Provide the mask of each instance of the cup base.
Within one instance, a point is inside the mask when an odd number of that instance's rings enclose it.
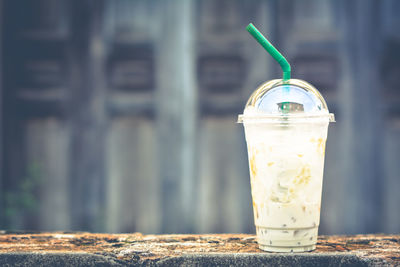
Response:
[[[271,252],[279,252],[283,253],[298,252],[306,252],[311,251],[316,249],[316,245],[312,245],[299,247],[283,247],[271,246],[260,244],[259,243],[259,248],[264,251]]]
[[[309,228],[269,228],[260,226],[256,226],[258,243],[260,248],[265,251],[276,252],[303,252],[310,251],[315,249],[318,235],[318,226]]]

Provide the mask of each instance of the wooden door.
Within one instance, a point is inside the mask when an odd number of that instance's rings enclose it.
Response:
[[[211,232],[254,232],[246,148],[242,125],[236,124],[236,120],[251,92],[263,82],[280,76],[279,68],[258,44],[245,32],[245,26],[252,21],[286,55],[293,66],[293,76],[310,82],[321,90],[338,121],[330,126],[327,147],[320,233],[398,232],[400,218],[396,212],[399,168],[396,159],[399,155],[399,106],[398,77],[399,25],[397,1],[349,1],[201,0],[160,1],[156,0],[12,1],[1,1],[1,90],[0,135],[2,148],[1,173],[1,227],[9,229],[58,230],[88,230],[92,231],[162,233]]]

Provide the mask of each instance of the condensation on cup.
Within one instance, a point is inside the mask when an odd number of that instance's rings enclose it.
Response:
[[[321,201],[325,147],[329,122],[334,122],[334,115],[329,113],[326,102],[316,88],[304,81],[295,79],[284,80],[278,79],[269,81],[261,85],[250,97],[243,112],[238,121],[244,124],[248,153],[252,197],[253,203],[254,218],[259,246],[262,250],[274,252],[303,252],[315,249],[318,235]]]

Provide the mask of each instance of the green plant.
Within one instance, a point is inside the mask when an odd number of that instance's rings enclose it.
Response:
[[[42,169],[39,163],[32,163],[27,166],[25,175],[20,181],[14,190],[9,191],[4,193],[3,197],[4,197],[3,201],[5,209],[4,214],[6,222],[6,226],[10,227],[10,222],[13,218],[19,214],[28,212],[29,213],[36,212],[39,206],[39,202],[36,193],[42,181]]]

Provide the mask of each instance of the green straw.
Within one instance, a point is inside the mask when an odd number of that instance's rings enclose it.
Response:
[[[283,80],[289,80],[291,77],[291,69],[290,65],[286,59],[258,30],[251,22],[246,28],[247,30],[258,42],[280,65],[282,69],[283,73]]]

